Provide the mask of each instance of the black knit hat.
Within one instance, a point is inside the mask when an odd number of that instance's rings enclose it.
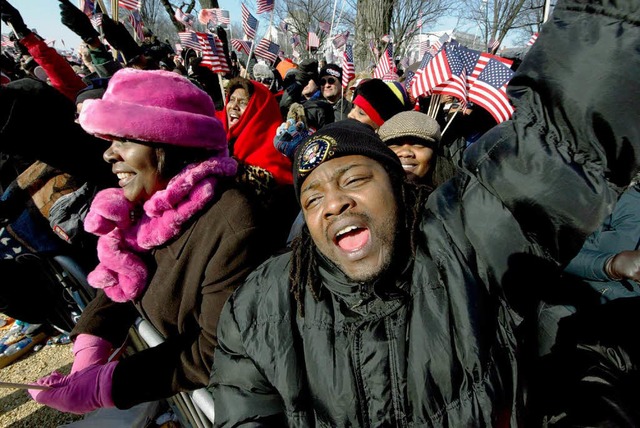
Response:
[[[325,76],[330,76],[335,77],[341,84],[342,80],[342,67],[338,66],[338,65],[333,63],[329,63],[324,66],[320,71],[319,75],[320,79]]]
[[[406,93],[401,84],[397,82],[385,82],[380,79],[373,78],[363,81],[357,86],[353,104],[358,106],[367,113],[373,122],[380,126],[387,120],[399,112],[405,111],[412,107]]]
[[[385,168],[392,177],[402,179],[405,175],[403,168],[398,157],[379,137],[371,127],[354,119],[346,119],[325,125],[301,143],[295,152],[293,166],[294,188],[299,202],[300,187],[308,175],[321,164],[328,160],[350,155],[360,155],[368,157],[377,161]]]

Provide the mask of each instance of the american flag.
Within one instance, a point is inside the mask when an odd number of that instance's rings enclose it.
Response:
[[[333,47],[337,49],[345,45],[347,41],[350,34],[351,33],[347,30],[337,35],[333,40]]]
[[[228,27],[230,24],[230,18],[229,11],[217,8],[213,8],[211,9],[202,9],[198,14],[198,19],[201,24],[208,25],[211,21],[214,26],[221,25],[219,26]]]
[[[200,44],[202,53],[202,60],[201,65],[209,67],[212,71],[220,73],[228,73],[230,69],[225,57],[222,42],[217,36],[213,34],[196,32],[196,35]]]
[[[282,32],[287,33],[289,26],[289,25],[286,21],[282,20],[279,25],[280,28]]]
[[[249,55],[252,46],[252,42],[239,39],[232,39],[231,42],[233,49],[239,52],[243,52],[248,55]]]
[[[318,48],[320,43],[320,42],[319,38],[315,32],[309,32],[308,35],[308,41],[307,45],[309,49],[313,47]]]
[[[273,11],[274,9],[274,0],[257,0],[257,14],[260,14]]]
[[[430,44],[429,40],[424,40],[419,42],[419,53],[420,57],[423,57],[426,52],[429,51],[430,45]]]
[[[482,71],[490,59],[493,59],[501,62],[508,67],[512,66],[513,61],[509,59],[489,54],[485,52],[481,52],[469,49],[459,45],[458,52],[464,64],[467,77],[467,91],[471,88]]]
[[[433,56],[434,54],[438,52],[447,41],[449,41],[450,37],[447,33],[445,33],[436,41],[435,41],[431,47]]]
[[[93,27],[97,30],[102,24],[103,13],[95,13],[90,19],[91,22]]]
[[[255,39],[256,34],[258,26],[258,22],[256,18],[251,14],[247,7],[243,4],[241,4],[243,24],[243,30],[247,38],[251,39]]]
[[[79,7],[79,9],[83,11],[83,13],[89,17],[90,17],[94,14],[95,8],[95,2],[92,0],[80,0]]]
[[[195,23],[195,19],[193,15],[189,14],[185,14],[180,8],[177,8],[174,15],[177,21],[178,21],[184,25],[188,28],[193,28],[193,24]]]
[[[178,34],[181,44],[184,49],[193,49],[199,52],[201,49],[196,33],[192,31],[185,31],[183,32],[179,32]]]
[[[533,34],[527,43],[527,46],[530,46],[534,44],[538,37],[538,32],[537,32]]]
[[[386,43],[390,42],[391,39],[389,34],[386,34],[382,36],[381,39],[382,42]]]
[[[506,94],[506,86],[514,73],[507,65],[495,59],[491,58],[478,76],[473,85],[469,90],[468,100],[486,109],[493,116],[497,123],[507,120],[512,116],[514,110]]]
[[[331,25],[329,22],[323,21],[319,21],[319,28],[327,34],[330,34],[331,30]]]
[[[228,27],[231,23],[230,16],[230,12],[227,10],[216,8],[214,8],[218,21],[218,23],[224,27]]]
[[[377,57],[379,56],[379,52],[377,48],[375,40],[369,40],[368,45],[371,52],[373,53],[375,57]]]
[[[487,50],[490,53],[495,53],[495,52],[498,48],[500,44],[499,40],[495,39],[491,39],[489,42]]]
[[[141,2],[138,0],[119,0],[118,4],[121,7],[128,10],[140,10],[141,6]]]
[[[355,77],[355,70],[353,54],[353,49],[351,44],[347,44],[344,51],[342,61],[342,84],[343,88],[347,87],[349,82]]]
[[[414,70],[410,70],[406,73],[405,82],[405,88],[407,92],[413,99],[417,98],[417,95],[414,95],[413,90],[414,85],[417,84],[416,79],[418,73],[413,71]],[[416,71],[420,72],[420,70],[423,70],[427,63],[431,60],[433,56],[428,52],[424,52],[421,62]]]
[[[462,104],[466,104],[467,98],[466,75],[467,75],[464,62],[459,54],[459,46],[452,44],[446,44],[444,49],[446,53],[451,73],[451,78],[442,84],[434,88],[432,92],[446,95],[450,95],[458,99]]]
[[[272,42],[272,41],[262,38],[255,48],[255,55],[258,57],[263,58],[273,63],[277,59],[280,48],[278,44]]]
[[[12,41],[10,39],[9,35],[3,34],[2,33],[1,40],[1,46],[4,47],[14,47],[14,45]]]
[[[135,35],[137,40],[140,41],[144,40],[144,36],[142,19],[140,15],[138,10],[130,10],[129,16],[128,18],[129,22],[134,30]]]
[[[383,54],[380,57],[375,67],[373,74],[373,78],[383,79],[381,78],[388,73],[396,70],[395,64],[393,60],[392,53],[392,45],[393,44],[389,43]]]
[[[432,89],[449,80],[452,76],[445,50],[442,49],[434,56],[427,52],[423,58],[421,66],[413,77],[411,85],[411,91],[413,98],[417,98],[422,95],[428,95]]]
[[[457,54],[465,69],[465,73],[467,77],[466,84],[466,89],[468,90],[484,67],[489,58],[488,54],[482,54],[478,51],[472,50],[465,47],[459,46],[457,50]]]

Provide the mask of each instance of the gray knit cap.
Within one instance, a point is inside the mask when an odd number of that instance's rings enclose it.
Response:
[[[382,124],[378,130],[378,134],[382,140],[388,145],[392,143],[394,139],[409,137],[413,137],[421,139],[435,145],[441,140],[441,133],[440,126],[436,120],[422,112],[412,110],[398,113],[393,116]]]
[[[274,75],[269,66],[265,64],[260,63],[256,63],[253,68],[252,70],[253,78],[256,79],[263,78],[261,79],[268,78],[273,79]]]

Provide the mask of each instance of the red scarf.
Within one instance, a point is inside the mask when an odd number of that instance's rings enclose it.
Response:
[[[274,147],[273,142],[278,126],[283,122],[278,104],[274,95],[263,85],[258,82],[250,81],[254,88],[254,92],[249,101],[247,108],[237,124],[229,131],[226,111],[229,95],[226,96],[225,107],[218,115],[224,125],[233,156],[246,164],[262,167],[271,173],[278,184],[293,184],[291,161]]]

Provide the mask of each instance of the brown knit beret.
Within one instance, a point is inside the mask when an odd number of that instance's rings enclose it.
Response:
[[[383,123],[378,130],[378,134],[382,140],[388,145],[392,144],[394,140],[399,138],[412,137],[418,138],[434,145],[440,141],[441,137],[441,133],[440,126],[436,120],[422,112],[413,110],[398,113]]]

